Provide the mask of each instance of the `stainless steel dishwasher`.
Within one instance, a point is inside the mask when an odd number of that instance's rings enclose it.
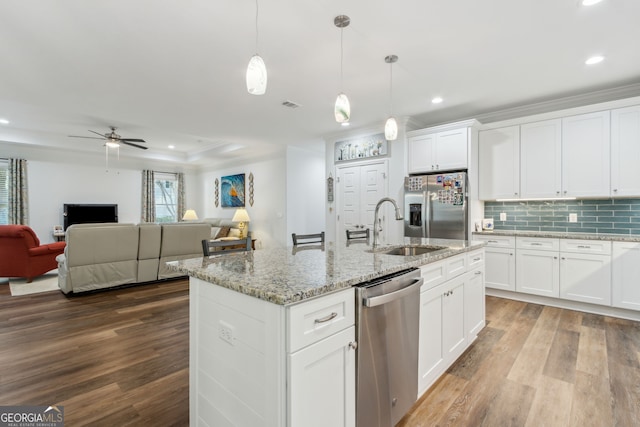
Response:
[[[419,269],[409,269],[361,284],[356,289],[356,323],[358,348],[357,352],[356,421],[357,427],[393,427],[408,411],[416,401],[418,390],[418,340],[419,318],[419,290],[423,281]]]

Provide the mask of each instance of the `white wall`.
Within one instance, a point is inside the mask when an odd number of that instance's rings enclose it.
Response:
[[[141,172],[144,168],[171,172],[185,172],[186,199],[188,207],[196,200],[196,210],[200,207],[198,197],[200,186],[195,173],[161,164],[155,164],[145,161],[121,159],[118,163],[115,157],[110,158],[109,172],[105,170],[105,156],[82,153],[63,152],[49,149],[25,147],[0,142],[0,150],[3,156],[27,159],[27,165],[29,196],[29,224],[34,230],[42,243],[53,242],[52,231],[53,225],[63,225],[63,204],[68,203],[118,203],[119,222],[128,223],[139,223],[141,216]]]
[[[286,200],[287,173],[285,155],[278,157],[234,167],[212,171],[201,171],[198,176],[201,186],[199,196],[202,207],[197,211],[199,218],[218,217],[231,219],[236,208],[224,208],[215,206],[214,192],[215,179],[220,180],[222,176],[245,173],[246,192],[246,208],[251,220],[249,226],[252,235],[256,239],[256,248],[282,247],[287,245],[286,234],[287,227]],[[249,203],[249,173],[254,175],[254,203],[252,207]]]
[[[326,192],[325,165],[324,152],[316,150],[307,150],[295,147],[287,147],[287,181],[286,185],[287,193],[286,205],[287,219],[287,237],[294,233],[303,234],[325,232]],[[289,238],[288,243],[292,243]]]

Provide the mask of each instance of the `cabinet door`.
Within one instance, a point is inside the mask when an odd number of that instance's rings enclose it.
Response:
[[[442,323],[443,335],[443,350],[446,360],[452,361],[459,356],[464,350],[466,341],[466,332],[464,322],[464,315],[460,315],[464,312],[464,286],[466,275],[456,277],[456,278],[448,282],[444,290],[442,307],[443,317]]]
[[[435,170],[435,160],[433,157],[433,146],[436,138],[435,134],[429,134],[410,138],[408,142],[408,173],[430,172]]]
[[[436,139],[433,148],[436,166],[436,170],[443,170],[466,169],[468,164],[467,159],[467,127],[462,129],[440,132],[436,135]]]
[[[518,248],[516,258],[516,291],[520,292],[557,298],[559,295],[559,252],[519,249]]]
[[[640,310],[640,286],[638,286],[638,278],[640,278],[640,243],[626,242],[613,242],[612,277],[612,306],[617,307],[635,310]]]
[[[290,415],[288,426],[315,426],[319,427],[336,426],[355,427],[355,351],[349,345],[355,338],[355,327],[352,326],[319,342],[294,353],[289,356],[289,384],[288,395]]]
[[[611,257],[607,255],[561,253],[560,280],[560,297],[567,299],[603,305],[611,305]]]
[[[473,341],[479,332],[485,326],[485,299],[484,276],[484,269],[480,267],[468,273],[465,283],[464,294],[464,313],[465,329],[469,340]]]
[[[562,170],[563,196],[572,197],[610,197],[610,115],[609,111],[598,112],[563,118],[562,123]]]
[[[632,196],[636,197],[640,195],[640,154],[640,106],[634,106],[611,111],[611,193],[612,197],[621,196],[627,197]]]
[[[485,247],[485,286],[490,288],[501,289],[511,291],[515,291],[516,274],[514,248],[499,248]]]
[[[442,289],[443,285],[421,293],[420,298],[419,350],[419,358],[418,367],[419,377],[418,381],[419,395],[425,392],[428,387],[436,380],[445,369],[445,365],[442,336],[442,303],[443,293]]]
[[[519,198],[520,177],[519,166],[520,157],[519,152],[519,126],[503,127],[479,132],[479,196],[480,200],[508,199]]]
[[[520,182],[521,198],[547,198],[560,197],[562,193],[561,179],[562,175],[561,162],[562,157],[561,144],[561,119],[551,120],[521,125],[520,130]]]

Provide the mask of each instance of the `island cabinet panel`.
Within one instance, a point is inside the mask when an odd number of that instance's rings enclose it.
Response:
[[[437,262],[424,265],[421,269],[426,278],[437,276],[437,285],[433,285],[434,281],[430,280],[424,283],[421,288],[420,303],[418,377],[418,396],[422,395],[471,344],[485,324],[484,295],[484,248],[461,256],[466,261],[462,262],[460,256],[452,257]],[[445,269],[446,274],[444,278],[434,272],[440,271],[439,264]],[[473,265],[471,271],[467,271],[469,264]]]
[[[278,305],[191,277],[190,282],[190,424],[197,426],[231,425],[241,427],[326,426],[355,427],[355,351],[350,344],[355,340],[354,313],[354,292],[351,288],[288,306]],[[293,327],[293,321],[301,323]]]

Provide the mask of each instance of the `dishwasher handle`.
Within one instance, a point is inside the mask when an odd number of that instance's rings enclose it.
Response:
[[[385,304],[392,301],[399,299],[409,294],[421,286],[424,282],[424,278],[417,278],[409,285],[399,290],[390,293],[377,296],[364,298],[363,301],[364,306],[369,307],[373,307]]]

